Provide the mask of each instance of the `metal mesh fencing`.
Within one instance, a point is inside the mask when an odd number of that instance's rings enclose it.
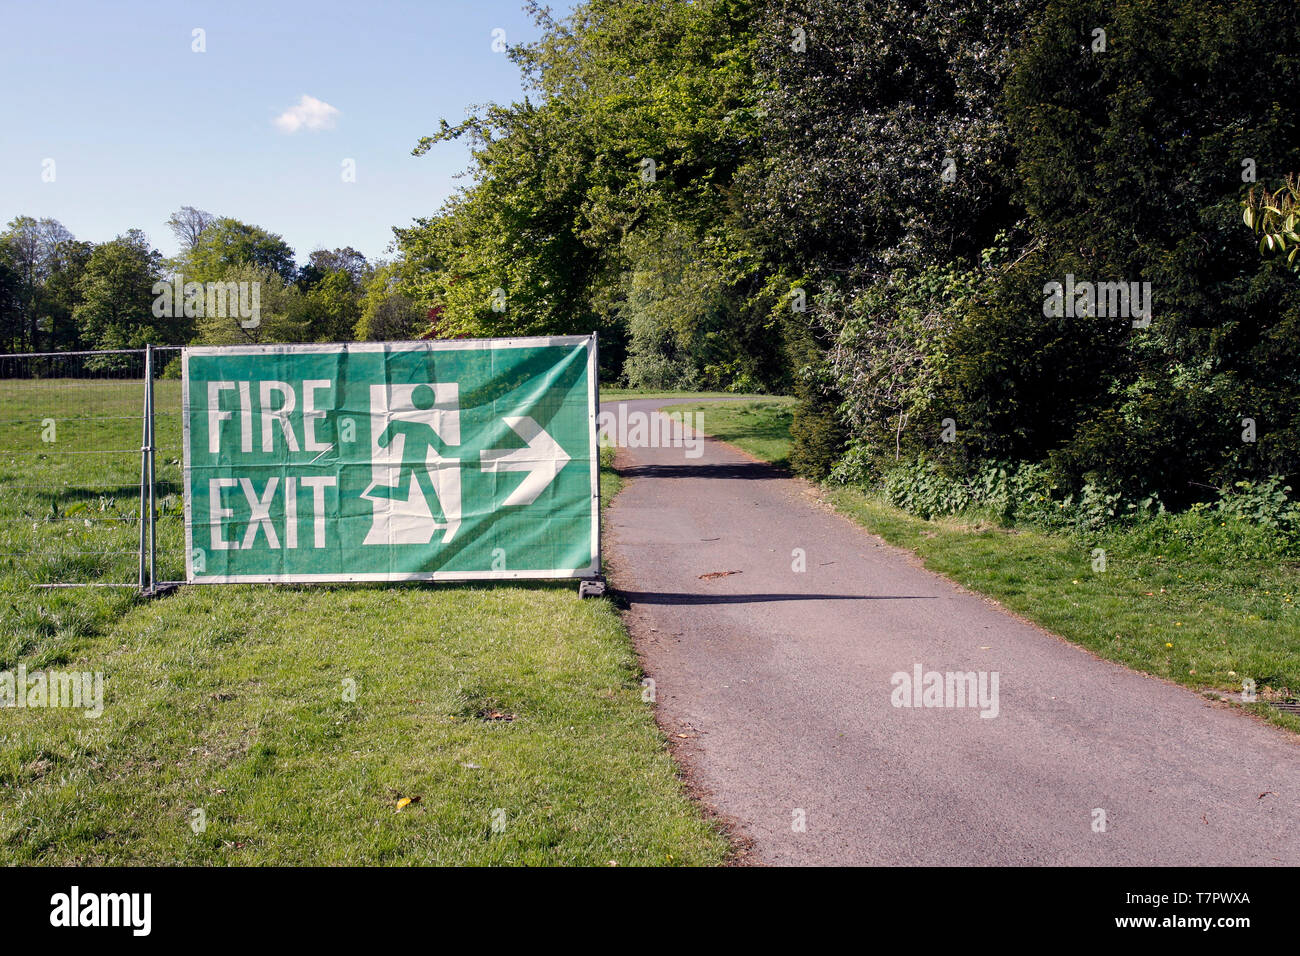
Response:
[[[185,575],[183,452],[183,419],[181,381],[181,347],[154,347],[152,361],[154,380],[152,412],[154,472],[152,485],[155,504],[155,539],[152,549],[156,564],[153,574],[155,586],[183,582]]]
[[[180,350],[137,350],[0,355],[0,574],[14,582],[42,587],[85,586],[146,588],[183,577],[180,381],[158,378]],[[147,365],[153,368],[154,415],[148,416]],[[142,453],[152,445],[154,456]]]

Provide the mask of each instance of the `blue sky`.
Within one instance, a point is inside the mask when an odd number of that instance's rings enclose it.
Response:
[[[435,132],[440,117],[458,121],[474,103],[517,101],[523,94],[518,71],[503,53],[492,52],[493,30],[502,29],[509,43],[535,39],[539,32],[516,0],[427,0],[418,3],[365,0],[170,2],[6,2],[0,53],[0,223],[20,214],[58,219],[79,238],[100,242],[138,226],[164,254],[175,254],[176,244],[164,222],[183,204],[248,221],[283,235],[303,263],[313,248],[352,245],[372,259],[384,255],[393,227],[434,212],[464,180],[469,153],[464,143],[440,144],[422,158],[409,155],[420,136]],[[343,182],[343,160],[355,160],[356,182]],[[193,52],[195,28],[205,31],[206,52]],[[54,182],[41,180],[46,159],[54,159]],[[557,16],[574,4],[551,0]]]

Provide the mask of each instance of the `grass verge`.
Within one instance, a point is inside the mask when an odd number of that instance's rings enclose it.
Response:
[[[736,393],[726,392],[696,392],[605,387],[601,387],[599,391],[599,397],[602,402],[607,401],[629,399],[651,399],[680,398],[689,399],[714,398],[741,399],[746,397]]]
[[[696,405],[676,405],[663,408],[664,412],[692,411],[706,434],[737,447],[757,458],[784,467],[788,466],[790,447],[790,429],[795,403],[794,398],[774,396],[730,402],[713,402]]]

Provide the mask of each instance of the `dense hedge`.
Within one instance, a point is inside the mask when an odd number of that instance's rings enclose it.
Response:
[[[863,215],[854,234],[894,244],[857,251],[859,265],[872,258],[892,266],[888,274],[863,272],[829,283],[816,320],[835,334],[828,358],[850,430],[853,460],[887,472],[891,461],[924,451],[946,473],[973,475],[990,461],[1040,463],[1076,495],[1089,486],[1134,499],[1156,494],[1170,506],[1184,506],[1237,482],[1300,472],[1300,283],[1282,258],[1262,257],[1242,219],[1242,201],[1254,178],[1274,186],[1300,165],[1295,95],[1300,89],[1300,7],[1281,0],[1135,0],[1125,3],[1055,0],[1042,8],[995,4],[1031,13],[1004,71],[982,71],[974,79],[1000,89],[987,141],[1009,143],[1011,162],[986,178],[1003,184],[985,215],[955,226],[954,256],[910,248],[878,230],[878,215]],[[1086,300],[1050,303],[1049,282],[1133,284],[1135,307],[1149,288],[1149,317],[1105,314],[1106,297],[1082,315]],[[971,51],[960,44],[948,46],[956,73]],[[868,116],[885,107],[879,102],[859,106]],[[823,153],[817,172],[838,166]],[[937,29],[961,32],[960,18]],[[1000,233],[991,231],[1011,217],[1016,224]],[[957,164],[957,181],[972,174]]]

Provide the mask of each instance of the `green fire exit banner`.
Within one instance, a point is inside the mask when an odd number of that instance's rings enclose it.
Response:
[[[593,336],[427,342],[185,348],[183,355],[183,385],[186,575],[190,583],[369,581],[590,577],[599,572],[596,342]]]

